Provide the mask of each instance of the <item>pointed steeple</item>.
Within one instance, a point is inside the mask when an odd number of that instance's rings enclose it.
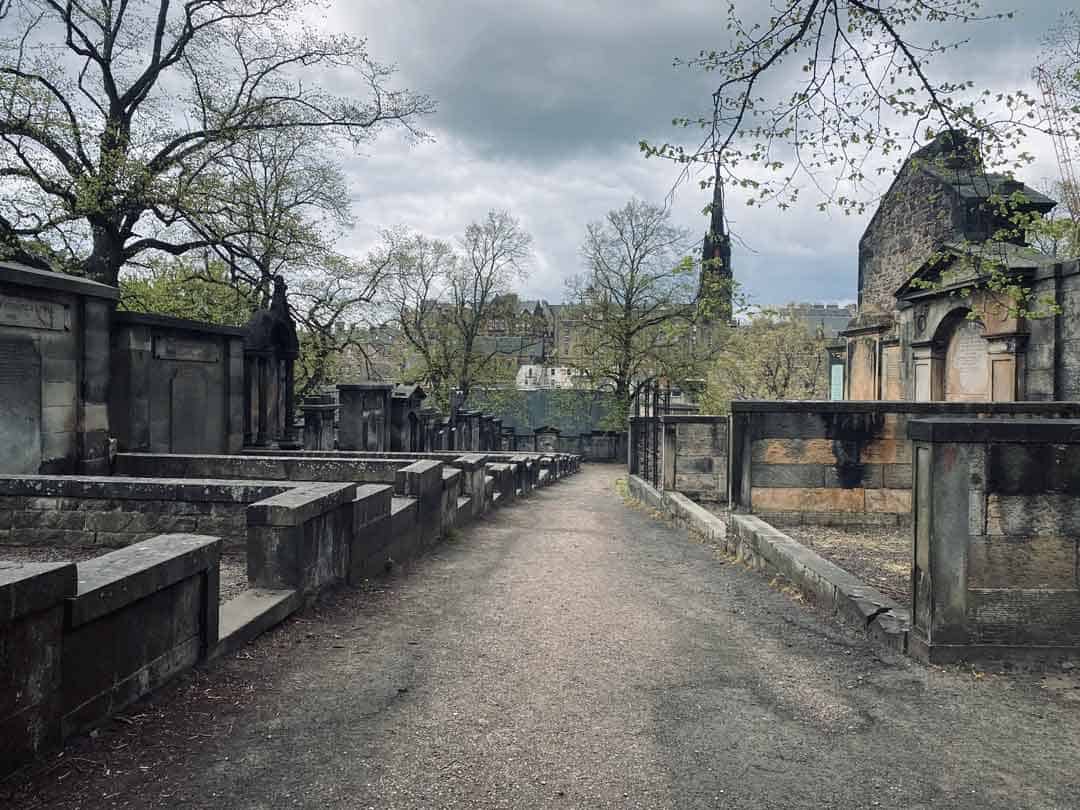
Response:
[[[732,315],[732,288],[733,274],[731,262],[731,247],[730,238],[726,231],[724,216],[723,182],[720,171],[720,164],[717,160],[711,211],[710,226],[703,240],[702,265],[698,294],[698,303],[707,305],[707,319],[724,323],[731,321]]]

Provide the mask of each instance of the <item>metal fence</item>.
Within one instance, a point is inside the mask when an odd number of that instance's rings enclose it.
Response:
[[[662,426],[660,417],[669,413],[671,404],[671,392],[670,385],[662,385],[658,382],[653,382],[646,385],[635,399],[634,414],[630,419],[630,434],[629,473],[649,481],[654,487],[660,488],[662,480],[662,453],[663,441]]]

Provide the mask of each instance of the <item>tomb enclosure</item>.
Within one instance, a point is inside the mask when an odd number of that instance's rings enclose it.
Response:
[[[276,280],[272,303],[241,329],[116,310],[117,290],[76,278],[0,263],[0,643],[6,664],[0,672],[0,775],[99,723],[196,663],[227,653],[296,612],[326,588],[359,583],[405,564],[470,521],[572,475],[581,459],[569,453],[498,452],[499,419],[470,414],[462,429],[470,445],[492,451],[469,454],[456,448],[455,425],[424,405],[419,386],[359,383],[311,398],[296,408],[293,375],[299,345],[282,280]]]

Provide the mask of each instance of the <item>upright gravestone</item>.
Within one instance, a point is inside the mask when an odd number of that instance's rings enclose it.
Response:
[[[391,444],[390,438],[391,418],[391,397],[394,386],[388,383],[366,382],[337,385],[340,408],[338,445],[340,449],[359,451],[389,451]]]
[[[333,395],[325,394],[306,398],[301,405],[301,409],[304,421],[304,450],[325,451],[335,449],[334,432],[335,415],[338,407],[334,400]]]

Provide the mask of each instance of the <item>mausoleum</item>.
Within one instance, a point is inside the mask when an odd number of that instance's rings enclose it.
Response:
[[[974,140],[957,131],[945,131],[909,158],[883,198],[859,243],[858,313],[841,336],[846,340],[846,400],[967,401],[1066,400],[1080,398],[1080,328],[1076,317],[1080,304],[1080,263],[1049,256],[1027,244],[1024,228],[1016,226],[1016,216],[1040,218],[1055,208],[1055,201],[1011,177],[985,171]],[[1028,307],[1018,307],[1009,295],[986,284],[993,274],[1031,292]]]

